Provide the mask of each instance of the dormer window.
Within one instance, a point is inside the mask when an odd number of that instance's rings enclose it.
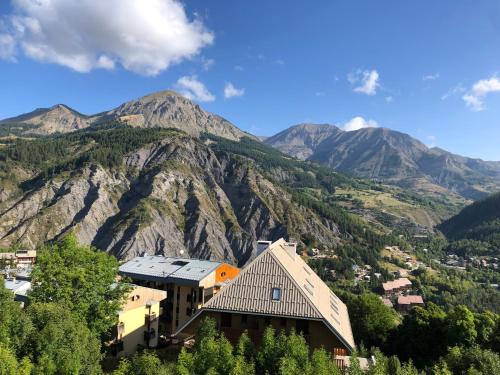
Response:
[[[280,301],[281,297],[281,288],[272,288],[272,300],[275,301]]]

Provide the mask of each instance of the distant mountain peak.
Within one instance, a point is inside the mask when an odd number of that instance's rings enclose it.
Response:
[[[376,179],[405,184],[420,184],[416,189],[438,190],[444,188],[470,199],[476,199],[500,187],[500,163],[488,162],[456,155],[438,148],[430,149],[420,141],[407,134],[382,127],[364,128],[353,131],[345,131],[335,126],[330,125],[298,124],[266,139],[265,143],[299,159],[317,161],[336,170],[353,174],[359,177]]]

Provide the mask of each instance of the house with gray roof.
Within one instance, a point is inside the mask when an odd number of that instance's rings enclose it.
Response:
[[[182,341],[193,336],[197,327],[203,318],[209,316],[216,320],[219,328],[229,340],[236,342],[243,331],[247,331],[253,342],[259,342],[266,327],[271,325],[278,330],[294,330],[302,333],[312,348],[323,347],[337,356],[350,354],[355,347],[348,311],[346,306],[302,259],[296,252],[296,245],[281,239],[269,245],[221,291],[203,306],[183,325],[173,335]]]
[[[161,302],[160,324],[159,326],[160,334],[171,334],[181,325],[185,323],[199,308],[217,294],[227,281],[235,277],[240,272],[238,268],[226,263],[206,260],[146,255],[137,257],[119,266],[119,273],[123,276],[131,279],[134,284],[145,287],[163,290],[167,292],[167,298]]]

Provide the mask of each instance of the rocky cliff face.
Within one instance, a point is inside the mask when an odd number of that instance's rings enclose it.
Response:
[[[265,140],[265,143],[300,159],[315,160],[336,170],[350,173],[360,177],[396,182],[408,187],[413,187],[426,193],[436,193],[442,187],[469,199],[476,199],[500,188],[500,162],[488,162],[456,155],[436,148],[430,149],[420,142],[406,134],[383,128],[368,128],[355,131],[343,131],[334,126],[322,125],[297,125]]]
[[[206,112],[196,104],[182,96],[172,91],[164,91],[155,93],[127,102],[112,110],[91,116],[82,115],[64,105],[59,105],[46,109],[38,109],[32,112],[1,121],[0,125],[17,123],[22,124],[37,125],[24,133],[29,134],[48,135],[55,133],[65,133],[85,128],[93,124],[111,120],[117,120],[136,127],[152,128],[150,127],[176,128],[194,136],[198,136],[202,133],[207,132],[215,135],[233,140],[238,140],[244,136],[255,137],[242,131],[230,122],[219,116]]]
[[[0,197],[0,247],[19,243],[32,248],[48,240],[56,239],[71,230],[75,232],[80,241],[93,245],[122,259],[128,259],[144,253],[177,256],[181,255],[213,259],[227,259],[243,265],[253,254],[255,249],[255,239],[297,236],[307,233],[314,236],[321,243],[333,247],[340,241],[336,224],[318,216],[310,210],[292,203],[289,194],[259,174],[252,163],[223,154],[216,156],[209,147],[191,137],[178,135],[143,147],[125,156],[122,167],[110,169],[91,164],[70,172],[61,173],[53,178],[40,180],[28,187],[6,190]]]

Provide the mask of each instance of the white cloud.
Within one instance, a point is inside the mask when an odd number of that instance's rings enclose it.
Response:
[[[0,34],[0,59],[2,59],[10,61],[15,61],[15,47],[16,43],[14,39],[11,35],[7,34]]]
[[[244,71],[244,68],[240,65],[235,65],[234,68],[235,71]]]
[[[387,103],[392,103],[394,100],[395,99],[391,96],[387,96],[386,95],[385,100]]]
[[[345,131],[353,131],[358,130],[364,128],[379,127],[379,125],[376,121],[372,120],[366,120],[362,117],[361,116],[357,116],[345,123],[340,125],[341,129]]]
[[[49,0],[12,0],[15,13],[6,17],[10,36],[27,56],[35,60],[63,65],[79,72],[87,72],[95,68],[111,69],[118,63],[128,70],[142,74],[154,76],[172,65],[193,57],[204,47],[213,43],[214,37],[213,33],[207,30],[200,19],[189,20],[183,5],[179,0]],[[6,42],[0,43],[1,58],[13,58],[12,46],[6,49]]]
[[[277,65],[281,65],[281,66],[285,65],[285,61],[282,59],[278,59],[273,62]]]
[[[477,82],[472,86],[471,90],[464,95],[462,97],[468,107],[475,111],[481,111],[485,109],[484,102],[485,97],[490,93],[495,92],[500,92],[500,79],[494,76],[488,79],[484,79]]]
[[[245,92],[244,88],[240,89],[236,88],[231,82],[227,82],[225,85],[224,90],[224,97],[227,99],[235,97],[243,96]]]
[[[452,96],[459,95],[457,94],[461,94],[466,91],[465,87],[460,83],[455,86],[451,88],[444,94],[441,97],[442,100],[445,100]]]
[[[211,69],[215,64],[215,60],[210,58],[208,59],[204,57],[202,57],[201,62],[204,70],[207,71]]]
[[[191,100],[202,102],[211,102],[215,100],[215,96],[209,91],[203,83],[199,81],[195,75],[191,76],[183,76],[179,78],[175,86],[183,96]]]
[[[367,71],[369,70],[362,71],[358,70],[355,72],[351,72],[348,76],[348,80],[352,85],[356,85],[353,90],[356,92],[361,93],[368,95],[375,95],[376,91],[379,86],[378,79],[379,81],[379,73],[375,70]]]
[[[424,75],[422,78],[423,81],[435,80],[439,78],[440,76],[440,74],[438,73],[433,73],[435,74]]]

